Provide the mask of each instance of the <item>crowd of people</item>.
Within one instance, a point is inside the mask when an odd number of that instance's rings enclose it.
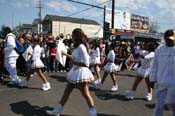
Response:
[[[174,45],[175,37],[175,32],[172,30],[167,30],[164,35],[165,43],[161,45],[150,43],[141,43],[130,41],[125,42],[110,40],[89,40],[83,30],[78,28],[73,30],[72,35],[72,39],[63,39],[65,35],[61,34],[54,38],[53,36],[49,35],[41,37],[36,34],[31,35],[26,33],[14,35],[9,27],[3,27],[3,36],[4,40],[0,42],[0,78],[2,82],[4,78],[2,73],[8,72],[10,76],[9,84],[15,84],[23,87],[27,87],[29,79],[34,76],[33,75],[35,71],[39,76],[42,79],[43,83],[41,87],[43,91],[51,90],[51,85],[45,76],[45,72],[67,72],[67,78],[68,84],[67,84],[63,95],[61,99],[55,106],[53,110],[47,110],[46,112],[50,115],[54,115],[56,116],[60,114],[72,91],[75,88],[79,89],[83,96],[86,100],[89,107],[89,116],[97,116],[97,112],[96,110],[94,101],[91,95],[90,95],[88,83],[90,82],[94,84],[94,89],[100,89],[104,83],[104,82],[109,73],[113,83],[113,85],[110,91],[114,92],[119,89],[118,82],[116,77],[116,73],[123,70],[129,66],[126,66],[126,62],[132,66],[131,69],[137,69],[137,75],[133,84],[131,90],[125,91],[125,97],[130,100],[134,99],[134,94],[138,85],[142,79],[145,79],[148,91],[146,98],[149,101],[151,101],[153,96],[154,84],[157,83],[156,92],[156,106],[154,116],[163,116],[163,108],[165,100],[170,110],[171,116],[175,116],[175,54],[175,43]],[[61,55],[66,57],[65,66],[62,65],[57,57],[59,47],[59,43],[64,43],[67,52],[61,51]],[[22,53],[19,52],[16,46],[16,39],[18,39],[24,49]],[[27,77],[24,79],[20,79],[17,73],[22,73]],[[103,70],[104,72],[101,78],[100,71]],[[93,74],[96,74],[97,79],[95,79]],[[134,58],[129,59],[131,55]]]

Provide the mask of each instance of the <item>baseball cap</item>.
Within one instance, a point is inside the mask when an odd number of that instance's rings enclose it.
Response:
[[[175,31],[171,30],[167,30],[164,35],[165,40],[166,39],[170,39],[174,41],[175,39]]]

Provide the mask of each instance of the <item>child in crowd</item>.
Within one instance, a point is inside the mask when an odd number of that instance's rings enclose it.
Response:
[[[43,80],[44,84],[42,84],[42,89],[43,91],[47,91],[47,90],[51,89],[50,83],[48,82],[46,78],[42,72],[42,70],[41,70],[44,66],[44,65],[40,58],[41,56],[41,49],[39,43],[39,39],[33,39],[33,53],[28,53],[33,56],[31,58],[32,62],[31,69],[32,69],[27,78],[28,79],[23,80],[20,84],[20,86],[27,87],[28,85],[28,81],[29,81],[31,76],[29,75],[36,71],[39,75],[42,80]]]
[[[149,78],[150,67],[152,63],[152,61],[154,57],[154,51],[155,49],[153,44],[149,44],[149,46],[148,44],[146,48],[147,50],[148,51],[142,50],[139,51],[139,56],[142,57],[143,61],[142,59],[141,67],[139,67],[137,71],[137,75],[135,79],[134,83],[132,87],[132,90],[127,90],[125,93],[125,97],[128,99],[132,99],[130,100],[134,99],[134,93],[136,90],[138,86],[142,79],[145,79],[146,85],[147,85],[148,93],[146,96],[147,101],[151,101],[152,99],[152,88],[150,86],[150,82],[148,76]]]

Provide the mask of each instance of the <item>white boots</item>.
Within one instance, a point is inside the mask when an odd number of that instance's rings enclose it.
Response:
[[[45,111],[47,112],[47,114],[56,116],[60,116],[61,110],[62,112],[63,106],[62,105],[58,103],[54,108],[53,110],[49,110]]]
[[[61,110],[62,112],[63,106],[62,105],[58,103],[54,108],[53,110],[48,110],[45,112],[49,115],[58,116],[60,116]],[[97,116],[96,108],[93,107],[89,109],[89,116]]]
[[[47,90],[51,89],[51,87],[49,82],[45,82],[47,83],[42,84],[42,90],[45,91],[49,91]]]

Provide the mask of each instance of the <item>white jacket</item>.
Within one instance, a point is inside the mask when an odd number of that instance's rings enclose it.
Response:
[[[153,60],[153,64],[151,66],[150,77],[150,81],[153,82],[157,82],[158,85],[167,87],[168,86],[174,86],[175,88],[175,46],[173,47],[169,47],[165,45],[161,45],[156,49],[155,54],[155,56]]]
[[[19,55],[14,49],[16,46],[15,40],[16,38],[14,34],[10,33],[9,34],[8,33],[6,37],[5,50],[5,58],[16,57],[20,56]]]

